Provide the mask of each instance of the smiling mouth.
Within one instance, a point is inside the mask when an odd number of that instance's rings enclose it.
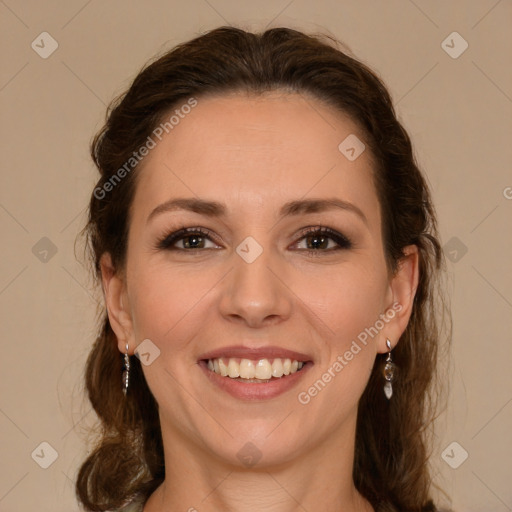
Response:
[[[246,383],[267,383],[301,371],[304,366],[305,362],[287,358],[277,358],[269,359],[263,358],[256,360],[241,358],[217,358],[205,360],[208,369],[213,372],[223,377]]]

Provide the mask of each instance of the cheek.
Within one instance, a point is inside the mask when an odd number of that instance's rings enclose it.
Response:
[[[316,333],[333,340],[340,350],[361,332],[375,324],[382,310],[385,281],[382,274],[361,260],[359,264],[310,266],[286,272],[282,277],[292,283],[290,300],[296,305],[290,319],[293,323],[293,315],[302,314],[300,310],[306,306],[310,313],[310,322],[315,324]],[[214,288],[221,285],[223,273],[220,269],[194,269],[190,266],[164,265],[141,265],[133,267],[130,291],[130,298],[135,334],[139,340],[147,338],[163,342],[172,335],[174,349],[179,349],[179,333],[185,334],[191,320],[199,321],[210,294],[220,300],[219,290]]]
[[[386,274],[377,266],[373,267],[361,259],[360,264],[340,266],[335,271],[333,266],[322,278],[317,274],[316,279],[304,278],[301,283],[302,291],[298,295],[307,297],[306,306],[315,313],[311,316],[316,323],[315,331],[325,333],[320,338],[320,358],[310,383],[313,387],[312,394],[322,391],[322,397],[317,400],[315,406],[320,408],[327,403],[331,404],[332,410],[328,414],[332,415],[331,419],[335,424],[349,412],[357,403],[365,388],[374,364],[376,353],[376,341],[384,324],[380,318],[383,313],[385,294],[387,287]],[[304,388],[306,398],[310,397],[309,392]],[[325,393],[323,385],[319,380],[325,383]]]
[[[198,319],[197,314],[201,311],[202,303],[206,301],[206,295],[219,280],[214,273],[206,271],[195,272],[183,267],[168,265],[142,265],[138,268],[134,268],[130,298],[135,335],[139,341],[148,337],[163,350],[170,339],[173,341],[172,346],[174,350],[179,350],[181,346],[187,342],[187,336],[192,332],[191,323],[196,324]]]
[[[316,275],[308,274],[296,279],[294,289],[299,290],[297,296],[305,298],[305,303],[317,316],[319,322],[323,322],[331,338],[337,341],[341,348],[361,332],[375,324],[383,310],[386,289],[387,285],[384,273],[361,262],[360,264],[342,265],[325,270],[321,272],[317,271]]]

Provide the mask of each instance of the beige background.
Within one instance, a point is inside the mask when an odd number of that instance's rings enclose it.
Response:
[[[455,1],[391,0],[386,2],[349,0],[285,0],[279,1],[191,0],[184,2],[156,0],[151,2],[82,0],[64,2],[0,0],[1,53],[0,84],[2,131],[0,210],[1,238],[0,309],[1,313],[0,402],[0,511],[78,511],[72,482],[84,453],[83,428],[95,418],[81,396],[81,372],[94,335],[95,294],[90,279],[73,254],[74,238],[84,222],[85,207],[96,176],[88,155],[88,142],[102,122],[106,104],[125,87],[148,58],[202,31],[227,23],[255,29],[283,25],[310,31],[327,29],[381,75],[390,88],[400,117],[415,143],[417,157],[432,185],[449,262],[454,331],[451,394],[448,410],[442,418],[438,446],[432,458],[456,511],[512,511],[511,461],[512,403],[512,274],[511,270],[512,162],[512,48],[511,39],[512,3],[508,0]],[[48,59],[41,58],[30,46],[42,31],[50,33],[60,46]],[[441,44],[455,30],[470,46],[454,60]],[[51,462],[51,451],[40,442],[48,442],[59,455],[47,470],[38,465]],[[461,462],[464,449],[470,456],[456,469],[449,467]],[[459,50],[461,40],[449,44]]]

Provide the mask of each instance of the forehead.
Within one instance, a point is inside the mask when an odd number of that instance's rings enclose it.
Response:
[[[373,184],[371,155],[366,150],[354,161],[346,157],[343,140],[365,142],[362,132],[350,118],[315,98],[305,95],[278,91],[256,96],[243,93],[232,93],[220,96],[198,97],[196,106],[180,116],[179,121],[164,133],[142,163],[133,207],[141,214],[147,214],[155,205],[175,197],[193,196],[224,201],[235,209],[274,208],[279,203],[308,196],[335,195],[343,199],[361,203],[371,209],[377,201]],[[177,105],[172,112],[181,107]]]

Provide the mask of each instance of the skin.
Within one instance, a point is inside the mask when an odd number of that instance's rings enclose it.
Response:
[[[167,478],[146,503],[145,512],[200,510],[291,512],[296,510],[371,511],[373,507],[355,490],[352,474],[357,408],[377,354],[387,352],[386,337],[394,346],[408,323],[418,279],[418,255],[416,246],[406,248],[406,256],[394,275],[388,271],[383,247],[380,206],[372,178],[372,160],[368,149],[351,162],[337,148],[350,133],[365,141],[356,123],[315,98],[277,91],[257,97],[239,93],[198,99],[198,104],[144,159],[132,207],[126,269],[114,269],[106,252],[101,261],[104,293],[110,321],[118,339],[119,352],[124,353],[128,342],[130,355],[144,339],[149,339],[160,349],[160,356],[142,370],[159,405]],[[253,346],[275,345],[309,354],[314,364],[294,388],[272,399],[248,402],[233,397],[211,384],[197,364],[199,356],[212,349],[246,343]],[[360,333],[396,303],[403,307],[322,390],[305,405],[298,401],[297,394],[308,389],[350,346]],[[339,198],[356,205],[367,219],[342,209],[278,218],[277,212],[286,201],[314,198]],[[176,197],[194,197],[226,203],[227,215],[221,219],[183,210],[163,212],[147,222],[150,212],[163,202]],[[174,244],[182,250],[155,249],[159,238],[183,227],[206,227],[216,236],[199,249],[183,249],[184,239]],[[309,255],[303,227],[325,225],[351,238],[353,247],[329,252],[335,241]],[[263,247],[263,253],[250,265],[237,254],[236,247],[249,235]],[[250,441],[262,455],[256,466],[246,467],[236,455]]]

